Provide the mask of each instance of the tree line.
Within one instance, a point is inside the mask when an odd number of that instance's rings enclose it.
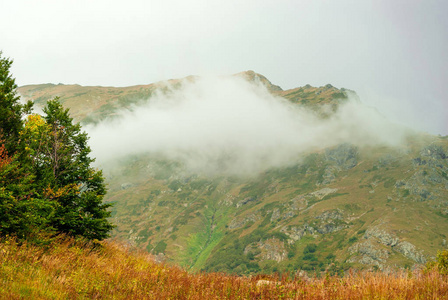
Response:
[[[83,132],[79,123],[74,123],[69,114],[69,110],[64,108],[58,98],[48,101],[42,115],[32,113],[32,102],[22,103],[16,92],[17,85],[9,70],[13,60],[3,57],[0,50],[0,236],[14,236],[20,239],[40,239],[61,234],[99,240],[107,238],[113,226],[109,221],[110,213],[108,209],[111,205],[102,202],[106,192],[103,173],[92,166],[94,159],[89,156],[91,150],[88,144],[88,135]]]

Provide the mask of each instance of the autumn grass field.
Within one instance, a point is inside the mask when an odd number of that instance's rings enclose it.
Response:
[[[156,263],[149,254],[109,241],[95,244],[78,242],[71,239],[61,238],[46,246],[38,246],[25,243],[19,244],[13,239],[8,238],[0,240],[0,299],[7,299],[448,299],[448,276],[440,274],[436,267],[431,270],[399,273],[395,274],[350,272],[343,277],[325,276],[317,278],[282,276],[265,276],[241,277],[215,273],[190,273],[178,267]]]

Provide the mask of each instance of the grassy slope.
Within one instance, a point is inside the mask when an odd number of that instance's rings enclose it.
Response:
[[[382,273],[368,273],[350,274],[342,278],[328,276],[320,278],[299,277],[295,279],[285,277],[269,276],[239,277],[215,273],[191,274],[179,268],[155,263],[151,256],[113,242],[106,242],[94,247],[70,240],[62,239],[56,241],[45,249],[27,244],[18,245],[13,239],[2,239],[0,243],[0,294],[2,299],[440,299],[448,294],[448,279],[436,271],[424,272],[419,271],[386,275]]]
[[[132,157],[122,162],[121,166],[108,171],[109,193],[106,200],[114,203],[113,222],[118,225],[113,235],[123,240],[129,240],[136,245],[155,254],[163,253],[165,258],[193,270],[225,271],[242,274],[303,269],[310,271],[330,270],[336,273],[351,266],[386,269],[391,266],[411,266],[418,262],[419,252],[427,258],[435,255],[437,249],[444,247],[448,225],[446,209],[448,170],[446,159],[427,156],[428,145],[439,145],[447,153],[448,143],[446,139],[427,136],[409,140],[407,148],[397,150],[380,147],[357,150],[356,158],[350,157],[350,147],[311,154],[300,163],[291,167],[269,171],[249,180],[230,178],[204,178],[184,173],[178,164],[146,156]],[[156,88],[162,84],[124,88],[113,88],[45,85],[22,87],[19,93],[35,98],[37,102],[58,94],[78,120],[90,121],[109,116],[116,109],[133,105],[146,100]],[[335,105],[344,100],[348,91],[339,90],[329,85],[318,88],[307,86],[283,92],[262,76],[249,72],[238,74],[250,80],[261,80],[271,92],[318,111],[322,105]],[[335,189],[323,198],[311,194],[324,188]],[[316,244],[316,252],[305,254],[308,244]],[[402,248],[410,242],[416,248]],[[355,159],[355,166],[349,166],[350,159]],[[272,259],[275,255],[280,258],[278,262]],[[426,163],[416,163],[416,158]],[[430,194],[424,198],[426,189]],[[87,107],[93,111],[83,111]]]

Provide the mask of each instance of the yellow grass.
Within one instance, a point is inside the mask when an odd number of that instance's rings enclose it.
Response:
[[[62,237],[46,248],[27,244],[20,245],[12,239],[3,239],[0,243],[0,298],[5,299],[444,299],[448,298],[448,277],[440,274],[436,271],[407,273],[388,275],[380,273],[354,273],[344,277],[304,278],[291,279],[272,276],[241,277],[215,273],[202,273],[192,274],[180,268],[156,263],[150,255],[126,247],[115,242],[102,242],[100,246],[94,247]]]

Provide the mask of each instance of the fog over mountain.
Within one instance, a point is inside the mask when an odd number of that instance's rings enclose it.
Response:
[[[90,144],[99,164],[103,165],[114,159],[131,154],[149,153],[183,162],[190,171],[212,174],[242,175],[253,174],[270,168],[283,166],[296,162],[304,153],[329,147],[342,143],[350,143],[360,146],[379,144],[399,146],[409,131],[387,120],[375,110],[364,105],[354,98],[339,106],[334,114],[328,106],[329,117],[323,118],[314,112],[292,104],[285,99],[271,95],[263,85],[249,82],[237,77],[207,77],[190,81],[184,80],[179,87],[168,86],[164,92],[158,92],[145,105],[121,112],[119,117],[86,128],[91,138]]]

